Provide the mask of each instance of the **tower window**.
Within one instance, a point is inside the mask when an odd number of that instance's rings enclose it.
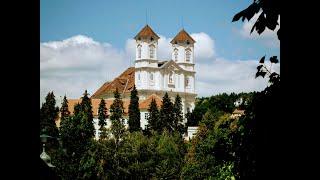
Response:
[[[138,58],[141,58],[141,47],[140,43],[137,47],[138,51]]]
[[[178,57],[178,49],[174,49],[174,59],[177,63]]]
[[[191,55],[191,51],[192,50],[188,49],[186,51],[186,62],[190,62]]]
[[[150,58],[153,59],[154,57],[154,52],[155,54],[154,50],[155,52],[155,46],[154,45],[150,45],[149,48]]]
[[[140,72],[138,75],[138,79],[140,82]]]
[[[186,79],[186,87],[190,87],[190,80],[188,76]]]

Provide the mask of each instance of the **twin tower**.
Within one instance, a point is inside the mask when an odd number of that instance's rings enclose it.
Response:
[[[186,70],[194,71],[194,45],[195,41],[183,28],[172,40],[170,43],[172,44],[172,60]],[[145,59],[152,60],[157,60],[157,53],[158,41],[160,37],[153,31],[149,25],[146,25],[134,38],[136,41],[136,60],[141,60]]]

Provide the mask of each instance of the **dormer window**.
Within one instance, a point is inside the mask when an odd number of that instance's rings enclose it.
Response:
[[[152,42],[154,40],[152,36],[150,39]]]
[[[140,60],[141,56],[141,46],[140,43],[137,47],[138,53],[138,57]]]
[[[178,49],[174,49],[174,59],[176,63],[178,60]]]
[[[186,62],[190,62],[191,54],[191,50],[190,49],[186,49]]]
[[[150,45],[149,48],[149,54],[151,59],[155,58],[154,57],[155,50],[155,46],[154,45]]]

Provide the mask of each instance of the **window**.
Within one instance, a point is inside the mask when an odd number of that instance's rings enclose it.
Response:
[[[191,52],[190,48],[189,50],[188,48],[186,51],[186,62],[190,62]]]
[[[141,58],[141,47],[140,43],[137,47],[138,53],[138,58]]]
[[[140,72],[138,75],[138,79],[140,82]]]
[[[190,87],[190,80],[187,76],[186,81],[186,87]]]
[[[149,48],[150,58],[153,59],[154,57],[154,52],[155,54],[154,50],[155,52],[155,46],[154,45],[150,45]]]
[[[178,57],[178,49],[174,49],[174,59],[177,63]]]

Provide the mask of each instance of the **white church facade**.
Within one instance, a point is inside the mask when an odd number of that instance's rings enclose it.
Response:
[[[158,48],[158,41],[160,37],[153,31],[149,25],[146,25],[134,38],[136,42],[136,53],[134,67],[130,67],[112,81],[104,83],[91,97],[92,102],[95,126],[97,131],[96,135],[98,138],[98,108],[101,98],[105,99],[108,111],[113,100],[113,93],[117,88],[122,95],[122,99],[124,103],[124,117],[127,122],[128,114],[128,108],[130,101],[130,93],[134,85],[138,91],[139,99],[139,106],[141,114],[141,128],[146,129],[148,112],[147,110],[152,99],[155,99],[159,108],[162,103],[161,101],[166,91],[173,102],[177,94],[182,98],[183,114],[185,115],[188,110],[191,111],[195,108],[195,98],[197,95],[195,91],[195,69],[194,48],[195,40],[183,29],[171,40],[171,59],[161,60],[157,58]],[[70,113],[73,113],[73,106],[81,100],[79,99],[70,99],[68,101]],[[110,127],[111,123],[109,119],[107,121],[107,127]],[[186,123],[186,118],[183,122]]]

